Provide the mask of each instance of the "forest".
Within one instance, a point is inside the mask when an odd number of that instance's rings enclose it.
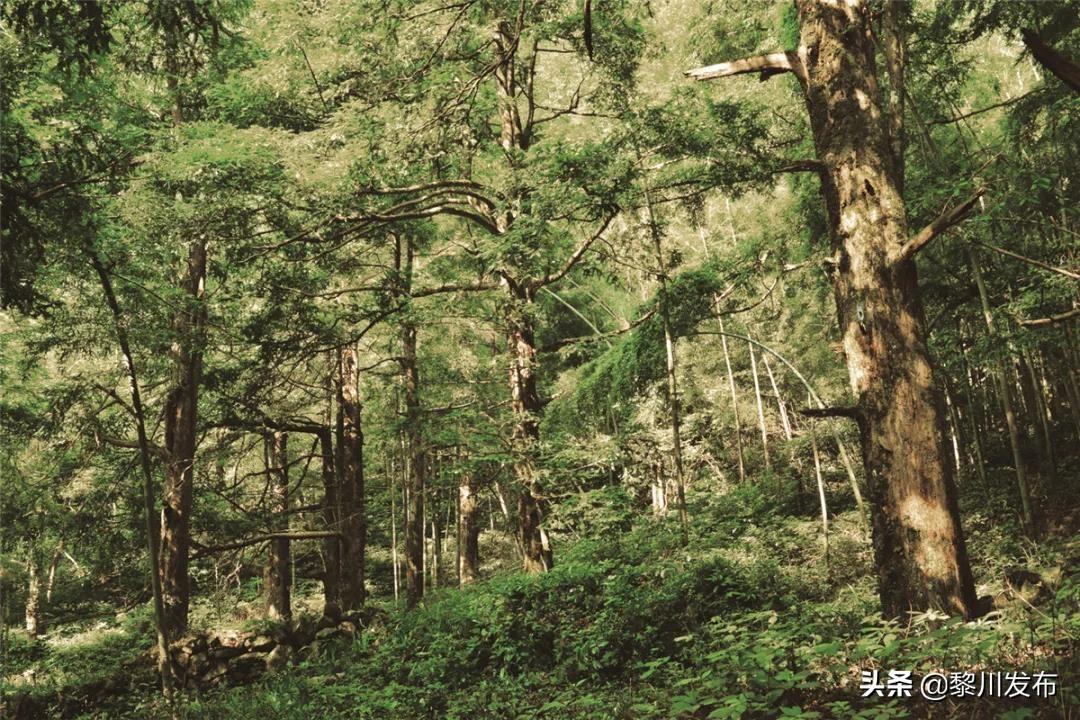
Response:
[[[0,718],[423,720],[785,718],[1080,718],[1080,3],[1076,0],[4,0],[0,23]]]

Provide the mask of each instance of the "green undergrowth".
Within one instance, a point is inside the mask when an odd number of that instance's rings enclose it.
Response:
[[[838,518],[828,567],[812,520],[783,513],[765,493],[751,488],[735,491],[713,507],[698,506],[687,545],[675,520],[639,522],[631,531],[578,542],[561,555],[559,564],[544,576],[503,575],[462,591],[441,591],[413,614],[392,610],[388,620],[351,643],[336,645],[303,664],[300,673],[266,678],[256,686],[219,691],[191,701],[185,711],[189,718],[445,718],[457,720],[517,718],[864,718],[943,717],[1062,717],[1076,700],[1074,650],[1080,635],[1080,579],[1063,572],[1031,607],[1018,602],[970,624],[929,612],[901,624],[879,616],[864,543],[857,543],[858,525],[854,512]],[[1036,702],[992,699],[920,704],[911,699],[861,699],[858,686],[862,669],[930,671],[1052,671],[1060,674],[1058,697]],[[1071,550],[1065,541],[1044,543],[1044,561],[1059,560]]]
[[[392,606],[356,639],[320,644],[318,653],[286,672],[264,677],[254,685],[221,689],[186,698],[180,717],[228,720],[303,719],[475,719],[742,718],[1066,717],[1075,703],[1076,645],[1080,635],[1080,578],[1070,572],[1065,559],[1076,554],[1075,541],[1061,537],[1044,540],[1035,554],[1022,559],[1051,578],[1038,596],[1006,603],[988,616],[970,624],[929,612],[900,623],[879,616],[867,547],[854,510],[834,517],[828,564],[812,510],[778,506],[770,492],[750,487],[731,491],[722,503],[695,496],[688,543],[675,518],[638,520],[629,531],[611,531],[565,548],[554,570],[541,576],[507,573],[462,590],[440,590],[413,613]],[[1059,673],[1058,696],[1043,700],[975,699],[929,704],[910,699],[860,698],[860,671],[874,669],[925,672],[1039,670]],[[983,566],[998,571],[1018,549],[1001,543],[996,523],[974,517],[970,539]],[[152,691],[90,708],[81,717],[151,717],[166,712]],[[100,666],[135,651],[106,643],[94,657]],[[980,592],[999,593],[1001,584],[985,576]]]

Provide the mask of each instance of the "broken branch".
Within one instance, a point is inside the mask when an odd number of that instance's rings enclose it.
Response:
[[[717,64],[686,71],[685,75],[699,81],[728,77],[736,75],[758,72],[762,74],[761,80],[767,79],[773,75],[788,72],[792,72],[801,77],[802,73],[802,65],[797,53],[791,51],[770,53]]]

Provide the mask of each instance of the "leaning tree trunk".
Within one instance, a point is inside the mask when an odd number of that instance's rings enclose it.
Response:
[[[959,518],[954,482],[944,443],[944,417],[936,395],[914,255],[921,245],[909,241],[905,207],[901,191],[903,158],[895,155],[875,73],[869,7],[864,1],[832,4],[801,0],[798,5],[801,33],[799,68],[814,137],[835,261],[832,279],[851,385],[857,399],[868,488],[874,509],[874,544],[880,591],[885,611],[893,615],[932,607],[971,616],[975,609],[975,592]]]
[[[188,567],[191,538],[190,533],[190,519],[193,497],[194,469],[197,423],[198,393],[202,373],[205,314],[204,302],[207,257],[205,240],[200,239],[191,243],[185,272],[181,284],[187,304],[176,313],[173,323],[174,339],[172,350],[174,362],[173,386],[166,400],[165,417],[165,446],[168,454],[165,469],[161,531],[160,562],[162,597],[170,637],[179,637],[187,627],[190,590]]]
[[[337,428],[340,460],[338,494],[343,538],[341,546],[341,610],[346,611],[361,609],[365,596],[365,565],[366,525],[364,487],[363,446],[357,353],[355,347],[347,344],[338,351],[338,408]]]
[[[513,296],[508,312],[508,346],[511,362],[509,375],[513,421],[512,444],[514,455],[514,473],[519,486],[518,503],[519,538],[523,554],[524,569],[529,572],[542,572],[552,568],[552,553],[542,526],[542,499],[536,474],[536,456],[539,439],[539,417],[542,409],[535,376],[536,351],[533,322],[530,312],[533,298],[529,287],[510,283],[510,289]]]
[[[267,566],[264,586],[267,615],[271,620],[291,621],[291,548],[289,538],[274,538],[269,541]],[[287,435],[283,432],[268,432],[265,438],[270,505],[272,533],[288,532],[289,487],[287,451]]]

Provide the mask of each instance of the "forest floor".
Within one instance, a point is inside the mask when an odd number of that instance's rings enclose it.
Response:
[[[964,517],[980,595],[993,598],[994,612],[970,624],[929,612],[900,623],[880,619],[868,544],[856,511],[846,508],[832,519],[827,559],[813,502],[781,504],[759,486],[745,486],[718,497],[691,493],[692,519],[689,543],[684,544],[676,521],[598,515],[590,520],[589,537],[562,543],[556,568],[540,577],[502,571],[471,587],[434,591],[419,610],[407,614],[390,600],[373,601],[385,611],[355,638],[323,643],[296,665],[243,686],[223,687],[187,697],[179,717],[230,720],[281,718],[451,718],[460,720],[526,718],[902,718],[907,717],[980,718],[1078,717],[1077,644],[1080,639],[1080,553],[1076,517],[1050,516],[1047,535],[1037,544],[1019,540],[1004,496],[965,510]],[[136,718],[164,716],[148,654],[152,635],[147,611],[140,608],[119,616],[53,628],[44,640],[33,644],[11,631],[2,691],[36,694],[45,717]],[[918,678],[932,672],[1056,672],[1056,694],[1050,698],[954,697],[933,703],[920,700]],[[258,622],[249,617],[257,599],[240,594],[198,606],[194,617],[202,628],[254,629]],[[914,697],[860,697],[861,671],[913,670]],[[317,612],[320,602],[315,585],[299,587],[299,613]],[[1018,568],[1037,574],[1041,583],[1018,581]]]

